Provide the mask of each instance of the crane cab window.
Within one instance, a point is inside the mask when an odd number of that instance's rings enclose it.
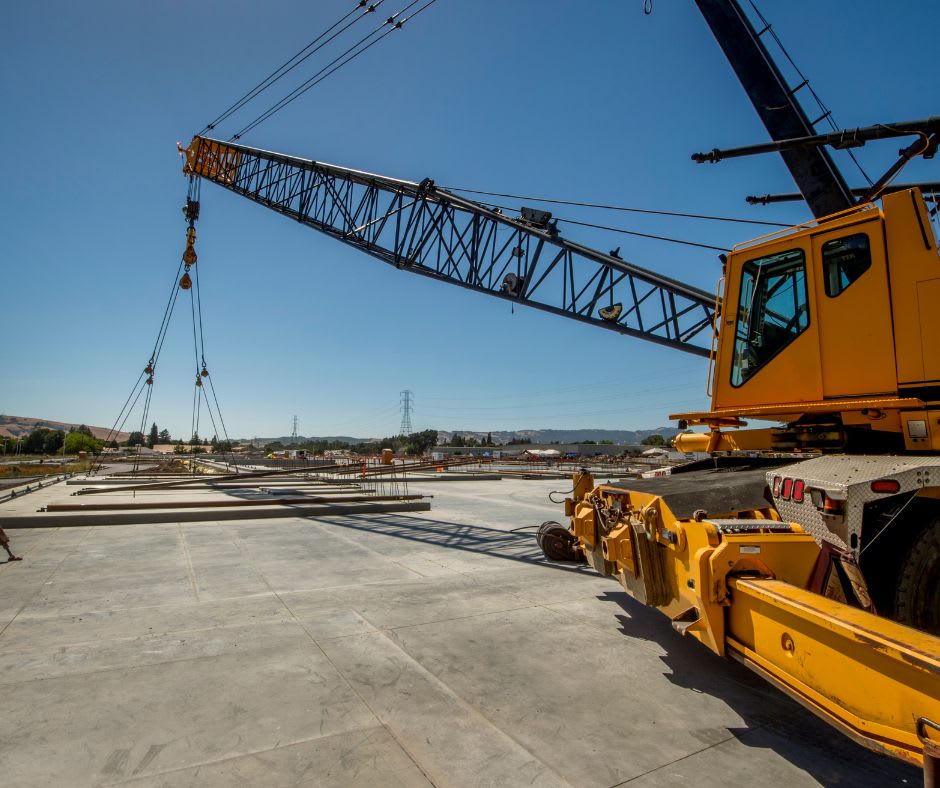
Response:
[[[805,255],[800,248],[748,261],[743,266],[730,382],[736,387],[741,386],[765,364],[808,327],[809,321]]]
[[[868,234],[860,233],[824,242],[821,247],[826,293],[828,297],[835,297],[841,294],[871,266],[871,256]]]

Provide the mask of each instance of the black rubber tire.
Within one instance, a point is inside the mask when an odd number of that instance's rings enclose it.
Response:
[[[537,541],[540,548],[546,557],[551,560],[558,561],[576,562],[582,560],[580,551],[576,548],[576,540],[569,530],[556,521],[544,521],[537,531]]]
[[[895,596],[896,620],[922,631],[940,636],[940,519],[933,521],[918,535],[906,557],[901,562]]]

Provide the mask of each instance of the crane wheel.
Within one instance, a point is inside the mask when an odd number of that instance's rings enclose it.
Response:
[[[549,560],[560,561],[577,562],[583,560],[580,552],[577,548],[577,542],[569,530],[556,521],[544,521],[537,531],[537,543],[544,554]]]
[[[940,519],[934,519],[917,537],[901,565],[895,597],[896,617],[900,622],[931,634],[940,635]]]

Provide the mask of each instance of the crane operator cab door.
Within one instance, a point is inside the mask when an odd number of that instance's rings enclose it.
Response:
[[[871,211],[874,215],[866,221],[813,233],[812,247],[816,272],[815,296],[821,329],[819,337],[823,392],[823,398],[864,397],[883,394],[894,395],[897,391],[897,377],[883,225],[879,212]]]
[[[873,210],[852,214],[736,251],[728,259],[728,280],[715,375],[713,410],[728,408],[752,409],[897,392],[897,379],[883,225],[880,212]]]
[[[718,356],[713,384],[713,409],[756,407],[821,399],[822,378],[820,373],[818,327],[815,312],[815,286],[809,238],[789,237],[734,252],[728,259],[728,281],[722,313]]]

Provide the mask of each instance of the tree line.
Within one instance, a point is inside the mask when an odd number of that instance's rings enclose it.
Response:
[[[264,450],[268,452],[299,449],[303,449],[312,454],[319,454],[329,450],[353,450],[361,454],[378,454],[383,448],[390,448],[397,452],[399,451],[409,456],[415,456],[427,453],[433,446],[437,445],[438,431],[429,429],[405,435],[391,436],[370,442],[353,444],[343,441],[308,440],[285,444],[279,440],[264,445]]]
[[[4,454],[22,453],[27,454],[54,454],[63,452],[67,454],[76,454],[81,451],[97,453],[106,447],[112,448],[144,446],[152,449],[156,444],[170,444],[175,442],[167,428],[160,429],[154,422],[146,435],[140,431],[131,431],[126,440],[119,442],[115,440],[105,441],[95,438],[90,428],[84,424],[71,428],[67,431],[36,426],[25,438],[0,437],[0,448]],[[200,439],[198,434],[194,434],[188,443],[202,447],[202,451],[223,452],[231,450],[231,443],[220,440],[215,436],[211,439]],[[176,446],[182,446],[182,440],[175,440]]]

